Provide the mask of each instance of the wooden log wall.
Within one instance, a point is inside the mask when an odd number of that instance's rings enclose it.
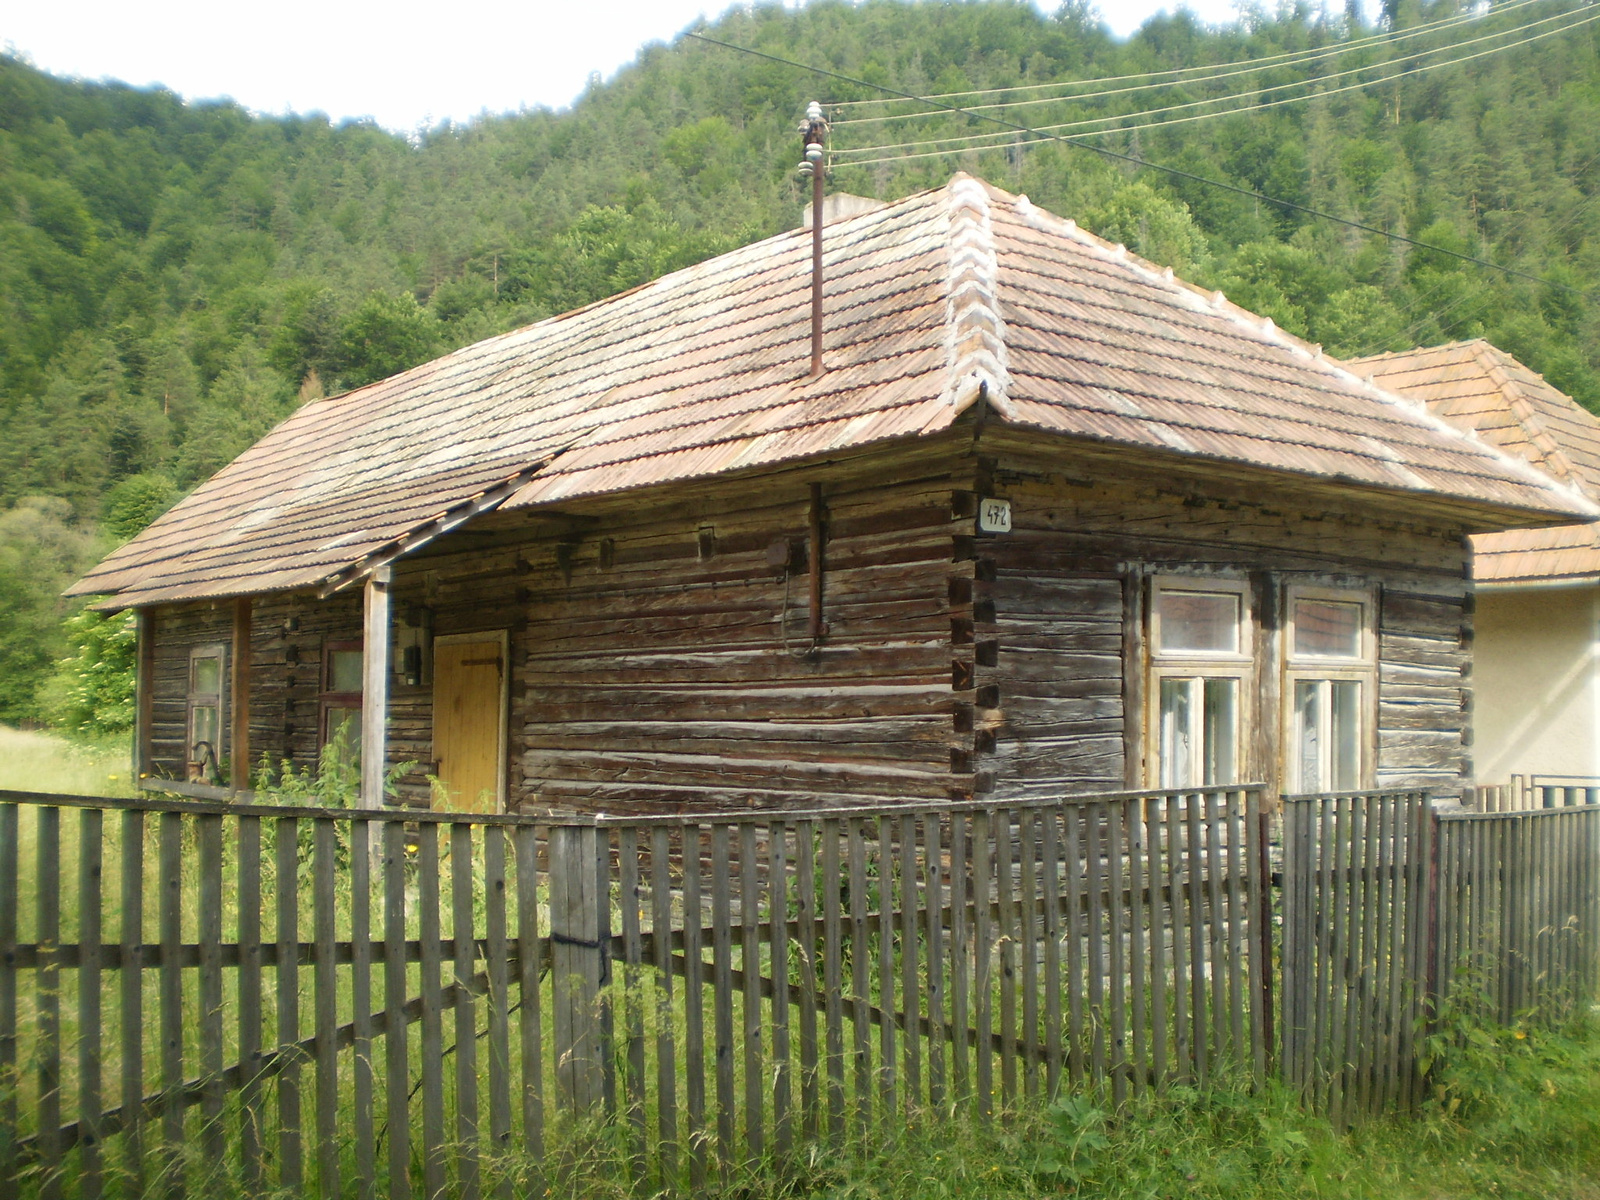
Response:
[[[1379,684],[1377,786],[1455,791],[1470,773],[1470,602],[1461,529],[1375,508],[1355,509],[1348,494],[1248,488],[1222,475],[1158,473],[1093,450],[1048,457],[1013,432],[986,436],[976,478],[983,493],[1012,501],[1012,533],[978,536],[973,547],[977,602],[993,622],[993,687],[975,716],[981,740],[975,765],[980,778],[994,777],[1004,797],[1145,785],[1143,732],[1147,576],[1168,573],[1247,579],[1257,620],[1257,718],[1244,761],[1248,777],[1276,785],[1281,736],[1279,610],[1287,584],[1376,589]]]
[[[252,773],[263,752],[277,771],[286,757],[302,768],[315,764],[320,747],[320,699],[323,686],[323,653],[328,642],[361,639],[359,594],[320,600],[312,596],[280,594],[255,598],[251,626],[250,756]],[[184,773],[187,708],[187,676],[190,651],[199,645],[222,644],[225,650],[226,671],[231,678],[233,605],[231,600],[156,607],[153,611],[155,674],[152,700],[154,768],[158,775],[181,779]],[[222,729],[230,728],[231,714],[224,711]],[[223,753],[233,755],[231,736]],[[226,709],[228,687],[223,688]]]
[[[733,481],[574,504],[569,512],[498,513],[402,566],[395,576],[396,612],[418,602],[432,609],[435,635],[474,629],[509,628],[512,659],[510,797],[542,805],[659,810],[960,798],[973,793],[972,762],[953,733],[954,713],[973,684],[952,666],[952,629],[970,627],[970,599],[949,583],[971,565],[952,564],[958,536],[972,525],[952,508],[952,496],[970,494],[964,447],[943,441]],[[813,648],[808,633],[809,486],[822,482],[824,638]]]
[[[153,680],[151,691],[151,768],[155,774],[184,779],[188,753],[187,707],[191,650],[200,645],[223,645],[224,663],[228,663],[233,617],[233,604],[227,600],[157,608],[151,618]],[[230,718],[225,687],[219,729],[227,730]],[[226,746],[219,752],[225,755],[232,751]]]
[[[1379,699],[1376,785],[1453,791],[1469,772],[1471,611],[1461,530],[1398,508],[1356,507],[1343,490],[1250,486],[1192,463],[1181,477],[1090,446],[1070,449],[993,427],[831,461],[681,487],[574,501],[561,509],[491,514],[396,567],[394,631],[427,618],[433,635],[509,631],[508,799],[518,804],[662,811],[972,797],[999,788],[1006,798],[1145,786],[1144,698],[1144,606],[1150,574],[1218,575],[1249,580],[1258,625],[1256,715],[1246,774],[1275,786],[1281,739],[1278,613],[1287,584],[1376,589]],[[312,764],[318,751],[322,656],[329,641],[360,639],[360,596],[279,596],[257,598],[252,624],[252,755]],[[157,611],[156,758],[159,770],[180,776],[188,647],[229,640],[230,607],[225,603],[168,607]],[[418,764],[401,785],[406,802],[426,806],[432,761],[432,680],[411,685],[392,679],[389,760]],[[808,537],[811,484],[822,484],[824,639],[814,648],[808,635]],[[977,535],[974,518],[982,496],[1011,500],[1013,531]]]

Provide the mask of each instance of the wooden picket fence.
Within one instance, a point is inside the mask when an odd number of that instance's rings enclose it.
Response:
[[[1337,1123],[1387,1107],[1412,1105],[1418,1097],[1417,1045],[1431,978],[1433,811],[1426,792],[1383,792],[1285,798],[1282,819],[1282,1076]]]
[[[986,1114],[1066,1086],[1098,1081],[1116,1098],[1176,1079],[1202,1084],[1218,1073],[1266,1074],[1269,1043],[1267,859],[1260,791],[1234,788],[1106,796],[1010,805],[973,804],[625,819],[364,812],[0,795],[0,1176],[41,1196],[279,1188],[358,1196],[517,1194],[607,1118],[625,1132],[627,1167],[653,1186],[688,1187],[809,1142],[871,1138],[924,1107],[963,1102]]]
[[[1464,805],[1477,811],[1494,813],[1557,808],[1581,805],[1600,805],[1600,780],[1592,777],[1543,775],[1512,775],[1506,783],[1473,786],[1463,798]]]
[[[0,794],[0,1195],[85,1197],[281,1190],[354,1197],[523,1195],[596,1154],[649,1189],[696,1189],[819,1143],[841,1145],[886,1136],[908,1116],[957,1104],[986,1115],[1068,1088],[1097,1086],[1113,1101],[1170,1083],[1280,1074],[1338,1122],[1419,1098],[1418,1053],[1435,996],[1462,980],[1479,988],[1507,1021],[1534,1007],[1554,1016],[1593,999],[1600,934],[1600,805],[1507,813],[1439,813],[1420,791],[1287,798],[1277,846],[1259,788],[1235,787],[1038,801],[625,818],[374,812]],[[1274,959],[1281,965],[1281,1009],[1274,1014]]]
[[[1439,992],[1450,996],[1459,983],[1469,984],[1493,1018],[1508,1024],[1527,1013],[1557,1020],[1595,999],[1600,930],[1600,807],[1584,800],[1574,804],[1500,813],[1445,813],[1439,817],[1440,867]]]

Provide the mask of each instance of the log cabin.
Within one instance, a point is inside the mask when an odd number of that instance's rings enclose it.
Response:
[[[822,224],[822,371],[811,370],[812,234],[798,230],[744,247],[582,309],[488,340],[299,411],[74,585],[105,608],[138,610],[138,759],[146,787],[243,790],[256,761],[308,763],[343,729],[360,741],[363,804],[384,803],[384,766],[409,762],[397,799],[471,809],[685,810],[993,797],[1255,780],[1289,792],[1380,786],[1458,788],[1472,776],[1469,535],[1589,521],[1600,510],[1568,486],[1367,381],[1253,315],[1015,196],[959,173],[946,186]]]
[[[1470,540],[1475,603],[1473,650],[1478,699],[1471,718],[1478,781],[1505,785],[1513,779],[1600,782],[1600,535],[1600,525],[1574,525],[1479,534]],[[1532,465],[1591,499],[1600,498],[1600,419],[1523,363],[1481,338],[1355,360],[1350,369],[1394,392],[1426,404],[1429,411]]]

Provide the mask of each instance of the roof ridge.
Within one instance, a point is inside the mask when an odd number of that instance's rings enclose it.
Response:
[[[998,301],[998,259],[990,216],[988,190],[979,180],[960,172],[948,185],[949,267],[945,311],[945,350],[947,385],[940,400],[961,412],[983,397],[1004,417],[1015,415],[1009,399],[1010,378],[1006,332]]]
[[[1548,473],[1559,476],[1563,482],[1587,496],[1589,492],[1571,460],[1548,430],[1533,404],[1525,394],[1521,384],[1512,377],[1500,360],[1498,349],[1483,339],[1476,339],[1480,343],[1473,347],[1473,355],[1485,369],[1485,373],[1506,398],[1508,407],[1525,432],[1531,445],[1538,449],[1545,461],[1557,469]]]

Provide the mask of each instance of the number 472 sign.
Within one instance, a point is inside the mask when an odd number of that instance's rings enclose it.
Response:
[[[978,510],[978,531],[989,533],[1003,533],[1010,532],[1012,527],[1011,503],[1007,500],[988,498],[980,499]]]

